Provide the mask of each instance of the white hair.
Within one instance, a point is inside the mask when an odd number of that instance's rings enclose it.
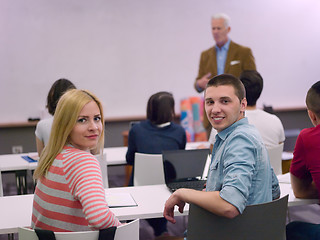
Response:
[[[213,20],[214,19],[222,19],[224,20],[224,24],[227,29],[230,25],[230,18],[227,14],[221,13],[216,13],[218,14],[214,14],[211,19]]]

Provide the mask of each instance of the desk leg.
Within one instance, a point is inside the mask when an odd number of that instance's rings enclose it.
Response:
[[[8,233],[8,240],[14,240],[14,233],[10,233],[9,235]]]
[[[129,184],[132,171],[132,166],[130,165],[126,165],[125,167],[126,181],[126,186],[130,185]]]
[[[36,186],[37,182],[37,180],[33,178],[32,177],[33,181],[33,187],[32,191],[34,191],[32,193],[36,192],[35,191]],[[33,176],[34,172],[34,170],[31,170],[31,176]]]
[[[2,180],[1,169],[0,171],[0,197],[3,197],[3,189]]]
[[[27,170],[18,170],[20,171],[15,171],[16,176],[17,192],[18,195],[27,194]]]

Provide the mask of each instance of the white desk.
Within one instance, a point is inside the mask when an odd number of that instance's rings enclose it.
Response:
[[[0,171],[4,172],[5,171],[28,170],[33,170],[36,168],[37,164],[36,162],[30,163],[20,157],[26,155],[32,154],[30,155],[35,155],[38,153],[24,153],[22,154],[10,154],[0,155]],[[117,165],[121,165],[126,164],[126,160],[125,155],[126,157],[127,147],[125,146],[121,147],[114,147],[104,148],[104,152],[106,153],[108,166]],[[187,149],[194,149],[201,144],[205,144],[204,145],[209,147],[209,146],[208,142],[194,142],[192,143],[187,143],[186,148]]]
[[[288,207],[295,206],[305,205],[312,204],[318,204],[319,202],[319,200],[317,199],[304,199],[296,198],[293,193],[293,191],[291,185],[292,184],[286,183],[279,183],[280,187],[281,195],[281,197],[287,195],[288,193],[289,197],[288,202]]]
[[[10,154],[0,155],[0,171],[5,171],[28,170],[34,170],[37,165],[36,161],[35,163],[29,163],[25,160],[21,158],[21,156],[31,154],[29,153],[24,153],[22,154]],[[106,153],[108,166],[117,165],[122,165],[126,164],[126,160],[125,155],[126,157],[127,147],[125,146],[121,147],[114,147],[104,148],[104,152]],[[206,142],[192,142],[186,144],[186,149],[196,149],[199,145],[203,145],[209,148],[210,143]],[[286,157],[288,153],[283,152],[283,157]],[[30,153],[33,154],[37,154],[35,153]]]
[[[0,155],[0,171],[4,172],[7,171],[28,170],[33,170],[37,167],[37,162],[30,162],[30,163],[21,157],[21,156],[25,156],[31,154],[33,155],[37,153],[25,153],[21,154],[10,154]],[[119,165],[126,164],[125,156],[127,149],[127,147],[114,147],[112,148],[105,148],[104,151],[107,155],[107,164],[110,165]]]
[[[20,156],[33,155],[37,155],[36,151],[34,153],[10,154],[0,155],[0,172],[17,171],[24,171],[22,172],[16,172],[17,190],[18,194],[27,194],[27,188],[26,170],[34,170],[37,166],[37,162],[28,162]],[[121,147],[114,147],[104,148],[104,153],[106,153],[107,165],[109,166],[122,165],[126,165],[126,158],[127,146]],[[209,147],[209,142],[194,142],[192,143],[187,143],[186,149],[195,149],[201,144]],[[0,189],[3,188],[1,184]]]
[[[187,150],[195,149],[199,146],[202,145],[207,148],[210,148],[210,143],[206,141],[202,142],[187,142],[186,147]]]
[[[167,185],[152,185],[146,186],[128,187],[112,188],[106,189],[106,194],[111,193],[127,192],[131,194],[138,206],[134,207],[112,208],[111,209],[120,220],[130,220],[138,218],[143,219],[162,217],[163,213],[164,205],[167,199],[170,197],[171,193],[166,186]],[[175,214],[181,215],[176,208]],[[187,215],[188,211],[183,214],[183,215]]]
[[[288,206],[295,206],[311,204],[315,204],[319,203],[318,199],[300,199],[295,197],[293,193],[293,191],[291,185],[290,173],[288,173],[281,175],[277,176],[278,178],[279,184],[280,186],[281,196],[285,196],[285,195],[289,194],[289,198],[288,202],[289,202]]]
[[[28,170],[29,168],[29,163],[20,156],[26,155],[28,154],[7,154],[5,155],[0,155],[0,169],[2,172],[7,171]]]
[[[154,185],[152,186],[128,187],[106,189],[106,194],[122,192],[127,192],[131,194],[138,205],[135,207],[111,208],[111,209],[120,220],[130,220],[138,218],[142,219],[158,217],[162,217],[163,207],[165,202],[171,194],[165,185]],[[4,197],[0,197],[0,234],[16,233],[18,231],[18,227],[26,226],[30,226],[32,211],[33,194],[28,195],[21,195]],[[176,215],[181,215],[177,210]],[[184,214],[188,214],[187,210]]]
[[[104,153],[106,153],[106,157],[108,166],[111,165],[123,165],[127,164],[126,159],[126,157],[127,147],[123,146],[124,147],[114,147],[104,148]]]
[[[0,197],[0,207],[1,211],[0,218],[0,234],[18,233],[18,227],[26,226],[30,226],[32,211],[33,195],[15,195],[17,196]]]
[[[37,153],[23,153],[21,154],[10,154],[0,155],[0,172],[19,171],[23,172],[16,172],[17,190],[18,194],[23,194],[27,193],[26,182],[27,181],[26,176],[26,170],[34,170],[37,166],[37,162],[28,162],[20,156],[33,155],[37,155]],[[107,156],[107,165],[109,166],[118,165],[122,165],[126,164],[125,155],[128,147],[114,147],[112,148],[105,148],[104,151]],[[0,188],[1,190],[1,185]]]
[[[130,220],[138,218],[142,219],[162,217],[163,209],[165,202],[171,194],[165,185],[153,185],[149,186],[130,187],[112,188],[106,189],[106,194],[123,192],[127,192],[131,194],[139,206],[132,207],[114,208],[111,209],[120,220]],[[32,208],[33,194],[29,195],[22,195],[16,196],[0,197],[0,234],[17,233],[18,227],[29,226],[31,221]],[[281,196],[289,194],[289,201],[288,206],[294,206],[318,203],[318,199],[298,199],[294,197],[290,185],[285,183],[279,183],[282,191]],[[179,213],[177,207],[175,210],[175,215],[187,215],[189,207],[187,203],[183,214]]]
[[[35,169],[37,163],[33,163],[33,166],[27,161],[20,157],[27,154],[7,154],[5,155],[0,155],[0,172],[16,171],[17,193],[20,194],[27,193],[26,182],[26,170],[31,169]],[[4,189],[1,185],[0,188]]]

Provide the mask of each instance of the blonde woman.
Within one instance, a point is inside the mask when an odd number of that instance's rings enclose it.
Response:
[[[34,178],[38,180],[33,202],[32,227],[54,231],[80,231],[104,229],[113,226],[119,226],[120,222],[110,210],[106,202],[99,163],[96,159],[90,152],[93,149],[102,151],[104,144],[104,125],[103,110],[100,101],[89,91],[73,89],[65,93],[59,101],[55,113],[51,133],[48,144],[45,147],[40,158],[39,164],[34,173]]]

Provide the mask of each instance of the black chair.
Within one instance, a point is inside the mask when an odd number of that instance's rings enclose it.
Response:
[[[247,206],[243,213],[232,219],[230,219],[216,215],[194,204],[190,204],[189,213],[187,237],[188,240],[236,240],[286,240],[285,233],[288,198],[288,194],[284,197],[267,203]]]

